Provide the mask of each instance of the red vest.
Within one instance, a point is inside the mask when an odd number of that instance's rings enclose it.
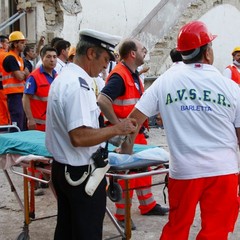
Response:
[[[237,68],[237,67],[233,65],[230,65],[226,68],[229,68],[231,71],[232,72],[231,79],[237,83],[238,84],[240,84],[240,73]]]
[[[8,108],[6,95],[4,94],[4,90],[2,88],[2,82],[1,83],[0,94],[0,125],[5,125],[10,124],[11,120],[10,121],[10,116]],[[2,79],[3,72],[4,70],[2,66],[3,60],[7,54],[7,53],[4,49],[0,49],[0,77],[1,75],[0,82]]]
[[[46,116],[47,106],[48,95],[50,86],[50,84],[44,74],[40,72],[40,68],[36,68],[29,76],[32,76],[35,80],[37,86],[37,90],[30,100],[30,105],[33,117],[36,123],[36,130],[45,131]]]
[[[141,96],[139,90],[136,88],[134,80],[130,71],[123,63],[119,62],[114,68],[109,75],[106,81],[106,83],[107,83],[109,79],[113,74],[117,74],[120,75],[124,82],[125,86],[125,91],[124,95],[117,98],[113,101],[113,108],[115,113],[118,118],[126,118],[132,110],[137,102],[140,98]],[[145,91],[144,90],[143,86],[140,79],[139,78],[140,89],[141,87],[141,92]]]
[[[6,72],[3,68],[2,70],[2,80],[4,92],[5,94],[22,93],[23,93],[24,89],[25,80],[19,80],[14,77],[12,73],[13,72]],[[5,56],[3,60],[8,56],[11,55],[15,57],[19,65],[20,69],[20,71],[23,71],[24,69],[24,62],[22,58],[13,51],[9,51]]]

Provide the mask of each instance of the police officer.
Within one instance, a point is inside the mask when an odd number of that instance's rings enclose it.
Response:
[[[57,223],[54,240],[101,240],[103,223],[106,207],[106,181],[104,174],[107,166],[103,155],[98,153],[103,151],[99,147],[101,143],[114,136],[119,135],[125,135],[136,131],[135,120],[131,119],[125,120],[118,124],[108,128],[99,128],[99,124],[98,119],[100,111],[96,103],[96,97],[92,87],[93,83],[92,78],[97,77],[102,70],[107,68],[109,62],[113,57],[114,46],[118,43],[119,37],[88,29],[80,31],[80,40],[76,48],[76,54],[74,59],[74,63],[69,63],[68,67],[64,68],[59,76],[55,79],[50,88],[48,99],[48,105],[46,127],[46,146],[54,158],[52,166],[52,179],[57,195],[58,209]],[[96,164],[96,158],[103,166]],[[95,184],[95,189],[88,187]]]

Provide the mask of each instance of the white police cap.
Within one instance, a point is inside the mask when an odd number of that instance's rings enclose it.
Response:
[[[115,46],[120,42],[121,38],[120,36],[114,35],[109,34],[90,29],[84,29],[80,31],[80,40],[84,40],[92,43],[98,45],[96,46],[100,46],[105,49],[109,52],[111,56],[111,60],[115,60],[114,55]]]

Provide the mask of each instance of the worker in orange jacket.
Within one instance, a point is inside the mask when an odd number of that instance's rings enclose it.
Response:
[[[0,38],[0,125],[5,125],[10,124],[10,115],[8,110],[7,101],[6,95],[4,93],[2,83],[2,62],[4,58],[8,51],[9,45],[9,41],[7,36],[3,35],[1,35]]]
[[[231,79],[237,83],[238,84],[240,84],[240,46],[238,46],[234,48],[232,52],[233,62],[231,65],[227,66],[223,73],[223,75]]]
[[[26,130],[26,120],[23,108],[22,102],[22,98],[24,87],[25,81],[29,73],[28,69],[24,66],[24,62],[20,55],[24,49],[26,44],[26,40],[22,32],[18,31],[14,31],[9,35],[10,49],[8,53],[4,57],[2,65],[3,69],[2,74],[2,80],[4,93],[6,94],[7,98],[8,107],[11,118],[12,124],[16,124],[21,130]]]

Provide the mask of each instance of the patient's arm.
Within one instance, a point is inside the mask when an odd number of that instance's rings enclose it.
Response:
[[[136,108],[135,107],[128,117],[135,119],[137,123],[138,128],[137,129],[133,134],[129,134],[124,142],[122,143],[121,148],[119,152],[123,154],[132,154],[133,147],[135,139],[142,125],[147,118],[148,117]]]

